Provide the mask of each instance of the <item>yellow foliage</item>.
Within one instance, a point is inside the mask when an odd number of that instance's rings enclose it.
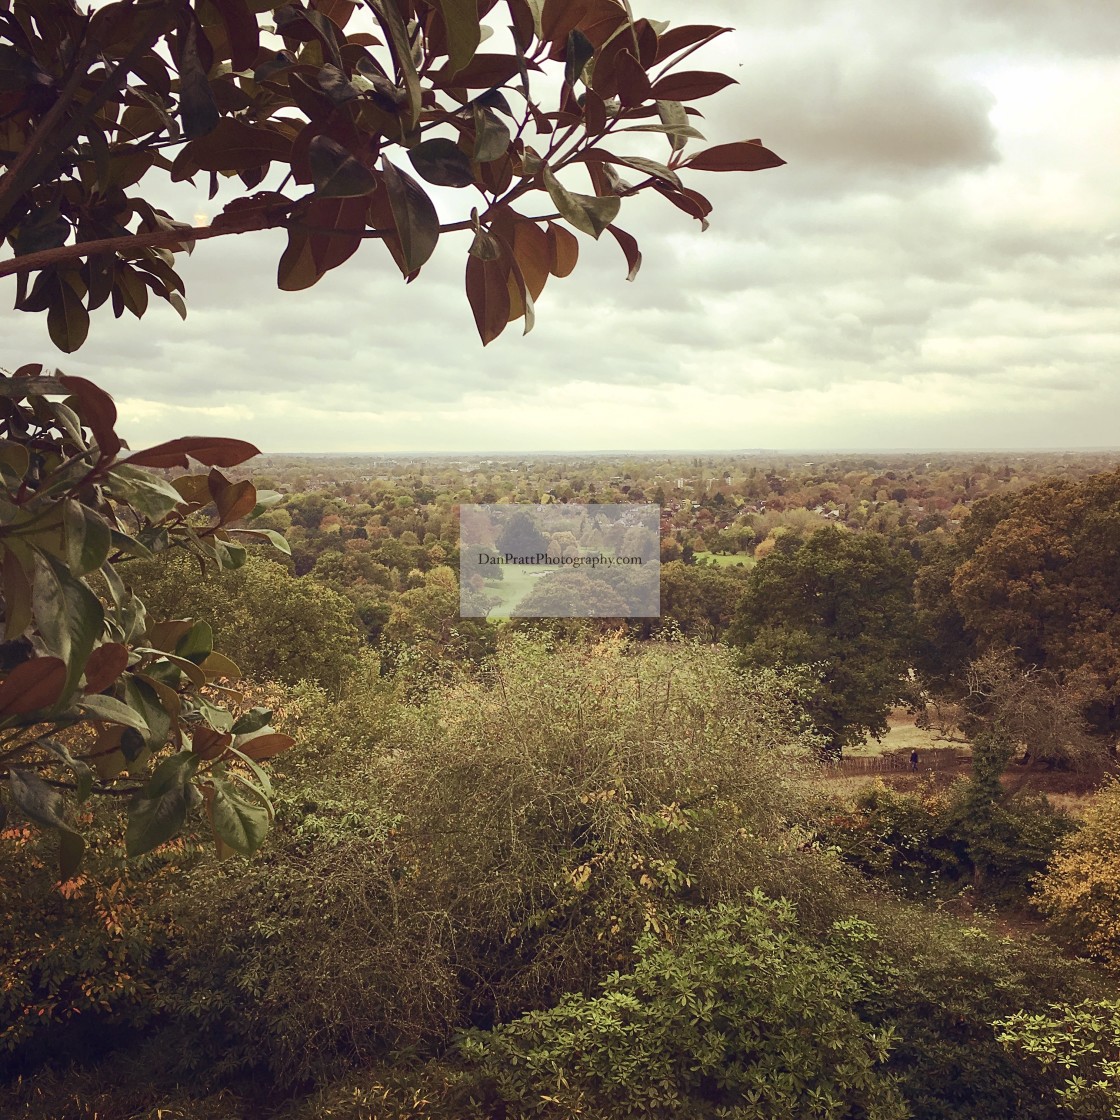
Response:
[[[1035,904],[1077,942],[1084,951],[1113,967],[1120,967],[1120,781],[1112,780],[1101,789],[1085,813],[1083,827],[1062,843],[1047,873],[1040,880]]]

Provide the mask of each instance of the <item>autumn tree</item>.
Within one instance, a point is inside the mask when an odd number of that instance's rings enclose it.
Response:
[[[1013,648],[1021,665],[1046,671],[1080,694],[1086,716],[1095,728],[1114,732],[1120,725],[1120,569],[1115,560],[1120,551],[1120,472],[1113,471],[1078,482],[1055,479],[977,503],[955,542],[956,563],[951,582],[952,598],[968,636],[979,651]]]

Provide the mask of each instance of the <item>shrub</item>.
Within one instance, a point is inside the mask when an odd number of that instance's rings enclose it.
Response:
[[[1036,904],[1080,949],[1114,967],[1120,965],[1120,781],[1112,780],[1101,789],[1085,812],[1081,829],[1065,839],[1051,863],[1049,870],[1038,881]]]
[[[1087,1120],[1114,1120],[1120,1113],[1120,1002],[1112,999],[1053,1005],[1043,1013],[1033,1014],[1023,1011],[995,1024],[1000,1042],[1038,1065],[1055,1079],[1057,1097],[1067,1114]]]
[[[648,933],[639,940],[631,970],[609,974],[595,996],[566,995],[554,1009],[533,1013],[490,1032],[469,1032],[459,1048],[514,1116],[666,1116],[761,1118],[779,1117],[836,1118],[858,1114],[872,1120],[892,1120],[909,1115],[884,1062],[894,1041],[890,1028],[875,1029],[852,1009],[870,983],[863,943],[874,935],[864,922],[839,922],[822,945],[801,938],[792,906],[755,893],[748,903],[685,912],[677,918],[671,943]]]

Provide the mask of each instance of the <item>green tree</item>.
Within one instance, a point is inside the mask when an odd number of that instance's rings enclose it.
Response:
[[[752,570],[727,640],[741,649],[744,662],[752,666],[806,666],[813,670],[805,704],[809,715],[834,752],[862,741],[867,733],[878,736],[886,731],[889,710],[909,696],[910,687],[906,675],[910,666],[913,564],[909,554],[893,551],[885,538],[873,533],[855,534],[830,526],[803,540],[791,534],[780,536],[773,550]]]

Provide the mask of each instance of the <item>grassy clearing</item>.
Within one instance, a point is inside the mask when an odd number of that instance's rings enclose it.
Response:
[[[961,745],[947,742],[939,737],[932,730],[915,727],[914,716],[902,709],[896,709],[889,719],[889,731],[878,741],[869,738],[865,743],[849,749],[845,752],[854,757],[869,757],[900,750],[910,751],[916,748],[920,751]]]
[[[503,567],[503,579],[498,582],[486,584],[486,593],[501,596],[501,602],[490,611],[487,617],[491,619],[505,619],[511,617],[511,612],[530,592],[538,579],[547,574],[550,570],[510,564]]]
[[[694,558],[695,562],[711,561],[720,567],[729,567],[738,566],[752,569],[756,563],[755,558],[748,553],[720,554],[704,551],[694,552]]]

